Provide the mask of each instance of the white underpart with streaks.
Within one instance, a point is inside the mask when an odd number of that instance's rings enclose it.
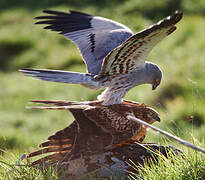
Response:
[[[118,76],[110,76],[108,81],[104,80],[104,82],[102,82],[102,87],[107,87],[98,97],[99,100],[103,100],[104,102],[101,104],[106,105],[115,104],[119,104],[122,102],[122,98],[124,97],[128,90],[135,86],[135,81],[130,74],[122,74]]]

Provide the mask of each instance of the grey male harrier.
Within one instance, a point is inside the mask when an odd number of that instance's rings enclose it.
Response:
[[[135,86],[143,84],[151,84],[153,90],[161,83],[162,73],[160,69],[156,64],[146,61],[146,57],[153,47],[161,40],[176,30],[175,24],[181,19],[183,14],[177,11],[170,16],[147,28],[135,34],[126,26],[114,21],[105,18],[74,11],[70,11],[67,13],[48,10],[42,11],[50,15],[37,17],[39,21],[35,24],[49,24],[44,29],[50,29],[53,31],[57,31],[77,44],[87,68],[87,73],[83,73],[55,70],[33,69],[24,68],[26,69],[19,70],[28,76],[29,76],[43,80],[67,83],[80,84],[90,88],[98,89],[102,88],[106,88],[104,92],[97,98],[100,100],[104,100],[103,105],[120,104],[127,91]]]

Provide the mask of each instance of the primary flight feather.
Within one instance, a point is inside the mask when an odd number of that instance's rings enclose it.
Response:
[[[146,61],[146,58],[148,54],[157,43],[176,30],[175,24],[182,18],[183,14],[177,11],[170,16],[147,28],[135,34],[126,26],[114,21],[105,18],[74,11],[70,11],[67,13],[49,10],[42,11],[50,15],[37,17],[35,18],[39,21],[35,24],[47,24],[46,29],[50,29],[58,32],[74,42],[78,47],[81,53],[87,68],[87,73],[83,73],[57,70],[35,69],[26,68],[19,70],[25,74],[25,75],[43,80],[50,81],[76,84],[80,84],[90,88],[99,89],[106,88],[104,92],[98,97],[99,100],[103,100],[103,105],[120,104],[127,91],[131,89],[132,87],[143,84],[151,84],[153,91],[160,84],[162,76],[161,69],[156,64]]]

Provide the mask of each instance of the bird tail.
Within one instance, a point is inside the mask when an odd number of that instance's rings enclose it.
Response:
[[[40,104],[49,105],[47,106],[27,106],[28,109],[41,109],[58,110],[70,110],[75,109],[73,110],[80,109],[85,109],[93,105],[97,105],[101,104],[101,101],[95,101],[91,102],[87,101],[82,102],[68,101],[52,100],[34,100],[30,101],[33,103]]]
[[[74,72],[66,71],[55,70],[37,69],[36,69],[25,68],[18,71],[22,72],[26,76],[43,80],[48,81],[59,82],[73,84],[80,84],[93,89],[98,89],[99,87],[99,82],[94,79],[90,74]]]

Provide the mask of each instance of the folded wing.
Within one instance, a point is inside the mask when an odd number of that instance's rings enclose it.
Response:
[[[103,130],[92,121],[86,117],[83,111],[86,106],[81,105],[77,102],[59,101],[32,101],[34,102],[44,104],[52,104],[57,106],[43,107],[36,107],[36,109],[50,109],[65,110],[69,110],[73,115],[75,119],[73,123],[64,129],[57,132],[53,135],[49,137],[47,141],[39,145],[41,149],[28,154],[27,159],[38,157],[39,158],[31,163],[33,164],[41,164],[46,163],[53,164],[65,162],[68,162],[74,159],[79,158],[83,156],[88,156],[97,153],[102,152],[105,147],[111,144],[112,140],[111,135]]]

